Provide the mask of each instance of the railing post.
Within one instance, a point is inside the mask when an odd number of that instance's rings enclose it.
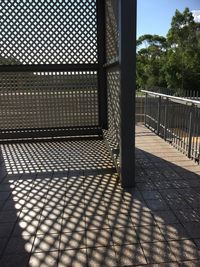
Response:
[[[194,123],[194,104],[192,104],[190,109],[189,124],[189,133],[188,148],[188,152],[187,154],[189,158],[191,158],[191,154],[192,140],[193,135]]]
[[[147,101],[148,95],[149,94],[145,93],[145,97],[144,110],[144,124],[146,127],[147,123]]]
[[[169,101],[167,97],[166,99],[165,106],[164,121],[164,140],[166,141],[167,140],[167,136],[168,122],[168,103]]]
[[[160,130],[160,123],[161,109],[161,96],[159,96],[158,99],[158,108],[157,123],[157,133],[159,136]]]

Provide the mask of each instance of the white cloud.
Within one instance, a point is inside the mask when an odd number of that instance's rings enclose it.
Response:
[[[193,15],[195,22],[200,22],[200,10],[195,10],[191,11]]]

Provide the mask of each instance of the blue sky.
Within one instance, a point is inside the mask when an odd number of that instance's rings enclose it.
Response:
[[[187,6],[191,11],[195,10],[199,10],[194,13],[196,17],[200,21],[200,0],[137,0],[138,9],[137,20],[137,35],[138,37],[144,34],[156,34],[166,36],[167,32],[170,27],[172,17],[175,13],[176,8],[177,9],[182,12]]]

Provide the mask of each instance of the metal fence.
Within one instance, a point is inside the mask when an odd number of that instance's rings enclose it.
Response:
[[[135,105],[135,122],[138,123],[144,123],[144,112],[145,98],[145,94],[141,92],[136,92]]]
[[[142,90],[145,94],[145,118],[144,122],[146,126],[162,137],[184,153],[190,158],[192,158],[199,163],[200,159],[200,101],[186,98],[176,97],[158,93]]]
[[[150,86],[152,87],[147,87],[140,90],[144,90],[159,93],[168,95],[173,96],[182,97],[192,99],[200,99],[200,90],[197,88],[196,90],[177,88],[169,88],[157,86]]]

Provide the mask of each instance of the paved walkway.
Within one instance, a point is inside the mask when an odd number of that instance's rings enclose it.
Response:
[[[179,266],[200,266],[200,180],[199,175],[200,167],[142,126],[138,126],[136,137],[136,162],[137,168],[136,179],[137,183],[135,190],[123,191],[120,186],[112,161],[102,140],[61,141],[38,143],[28,143],[1,145],[0,162],[1,166],[0,183],[0,266],[18,266],[22,267],[27,266],[76,266],[106,267],[113,266],[144,266],[148,267]]]

